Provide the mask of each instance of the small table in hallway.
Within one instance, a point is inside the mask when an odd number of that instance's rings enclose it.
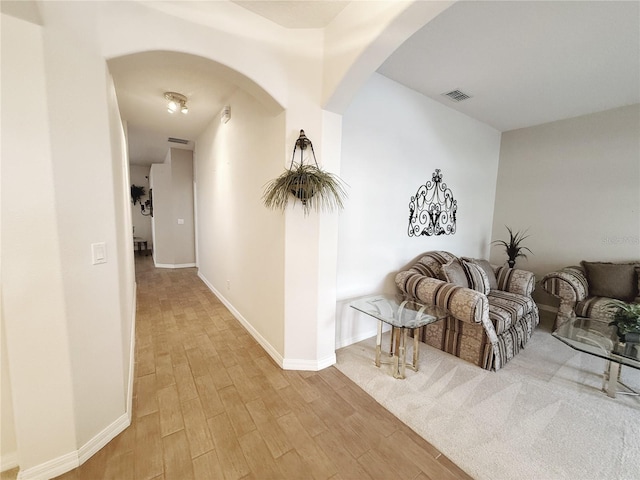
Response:
[[[382,294],[367,297],[353,301],[350,306],[355,309],[377,319],[378,323],[376,342],[375,366],[380,367],[381,363],[381,342],[383,323],[388,323],[391,327],[390,356],[392,356],[393,372],[394,378],[404,379],[406,366],[418,372],[419,352],[419,331],[425,326],[446,318],[448,314],[446,309],[433,305],[424,305],[414,300],[396,295]],[[406,341],[408,329],[412,331],[413,339],[413,356],[411,365],[406,363]]]
[[[134,248],[134,254],[136,250],[141,256],[143,251],[142,247],[144,246],[144,255],[148,255],[148,241],[140,237],[135,237],[133,238]]]

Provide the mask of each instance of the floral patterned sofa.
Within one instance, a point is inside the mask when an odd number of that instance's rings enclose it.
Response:
[[[531,297],[535,284],[534,274],[523,270],[491,265],[486,260],[459,258],[446,251],[434,251],[426,253],[407,270],[399,272],[395,278],[396,284],[402,293],[425,304],[435,304],[445,308],[450,312],[449,319],[424,327],[420,340],[434,347],[457,356],[488,370],[499,370],[525,346],[539,322],[539,314],[537,306]]]
[[[560,299],[554,329],[571,319],[577,317],[596,318],[607,321],[613,318],[614,310],[610,308],[611,300],[615,299],[631,303],[640,303],[640,261],[623,263],[599,262],[592,262],[582,261],[580,266],[569,266],[545,275],[541,281],[542,288],[550,294]]]

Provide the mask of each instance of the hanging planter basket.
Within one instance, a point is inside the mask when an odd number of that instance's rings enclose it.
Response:
[[[138,186],[134,184],[132,184],[130,189],[132,202],[135,206],[137,202],[141,202],[141,197],[145,196],[146,195],[146,191],[144,186]]]
[[[302,204],[305,215],[312,210],[332,211],[344,208],[343,201],[346,197],[345,184],[339,177],[323,170],[318,166],[312,144],[302,129],[300,135],[295,144],[290,168],[266,186],[263,197],[264,205],[271,209],[284,211],[290,199],[298,199]],[[303,152],[308,146],[311,150],[315,165],[304,164]],[[298,147],[300,151],[300,163],[294,163],[295,154]]]

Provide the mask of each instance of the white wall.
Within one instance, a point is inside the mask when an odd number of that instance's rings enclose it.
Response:
[[[85,25],[91,31],[92,17],[78,4],[77,16],[66,17],[63,10],[71,4],[42,5],[44,28],[2,14],[2,164],[3,308],[19,464],[24,478],[59,474],[78,464],[128,424],[126,408],[134,288],[132,258],[130,254],[130,224],[124,135],[110,77],[94,42],[83,37]],[[100,242],[106,245],[107,263],[92,265],[91,244]]]
[[[170,156],[170,152],[168,152],[164,164],[151,164],[149,179],[152,192],[154,208],[154,215],[151,220],[152,227],[153,257],[155,265],[173,265],[174,261],[172,211],[172,196],[171,165],[167,163]]]
[[[20,451],[15,453],[22,468],[28,468],[53,458],[62,456],[76,449],[76,437],[66,308],[62,273],[61,248],[56,217],[54,184],[45,77],[45,53],[42,46],[42,31],[40,27],[3,14],[1,18],[2,78],[1,207],[2,229],[2,314],[11,380],[16,436]],[[2,444],[2,456],[10,454]]]
[[[126,223],[126,213],[117,205],[123,198],[115,194],[114,157],[122,154],[119,150],[113,151],[110,120],[109,79],[105,60],[101,57],[98,39],[85,36],[84,31],[93,29],[98,19],[89,4],[46,4],[42,5],[44,29],[44,43],[49,129],[51,135],[58,231],[62,247],[61,256],[70,351],[73,372],[74,398],[73,406],[76,419],[76,432],[79,445],[84,445],[111,423],[125,413],[125,385],[123,380],[122,309],[121,284],[124,280],[121,269],[121,237],[118,233],[118,223]],[[91,259],[91,244],[104,242],[107,247],[107,263],[93,265]]]
[[[530,238],[524,243],[535,253],[517,262],[518,266],[532,270],[538,280],[546,273],[565,266],[579,264],[580,260],[601,261],[640,260],[640,104],[616,109],[504,133],[502,139],[492,235],[494,239],[504,239],[507,234],[505,224],[517,230],[529,229]],[[491,255],[492,262],[501,263],[507,258],[499,247],[493,247]]]
[[[136,293],[135,270],[131,237],[132,225],[129,166],[125,128],[122,123],[113,78],[109,75],[107,79],[108,93],[109,126],[111,153],[111,164],[113,175],[113,182],[112,186],[115,210],[116,247],[118,254],[115,258],[118,272],[118,282],[120,301],[120,316],[121,326],[120,333],[122,349],[123,388],[123,395],[126,413],[121,419],[126,426],[129,422],[132,411],[133,390],[135,329],[136,303]]]
[[[199,275],[231,308],[274,357],[283,356],[284,334],[283,314],[284,290],[284,218],[281,212],[270,211],[263,206],[261,198],[265,184],[282,173],[284,126],[284,115],[272,116],[253,98],[239,89],[229,100],[231,119],[226,125],[215,119],[196,140],[195,160],[198,230],[198,259]]]
[[[148,248],[152,249],[151,221],[151,217],[149,216],[142,215],[139,202],[134,206],[130,200],[132,220],[134,231],[134,235],[145,239],[148,243]],[[130,183],[139,186],[145,186],[146,195],[141,198],[143,204],[150,197],[148,197],[150,185],[149,183],[150,167],[141,165],[132,165],[129,167],[130,177]]]
[[[193,152],[189,150],[171,148],[170,152],[171,156],[172,190],[172,201],[174,260],[174,265],[188,265],[195,266],[196,256],[195,257],[194,197]]]
[[[195,229],[193,177],[193,151],[178,149],[169,149],[164,164],[152,164],[149,176],[153,199],[154,216],[152,218],[152,235],[154,246],[153,256],[156,267],[171,268],[177,268],[195,265]]]
[[[371,335],[375,328],[375,322],[355,316],[346,305],[351,298],[365,294],[396,291],[394,274],[425,251],[445,250],[457,255],[487,258],[491,231],[500,139],[500,133],[492,128],[455,111],[378,74],[374,74],[357,96],[343,117],[342,159],[341,176],[349,185],[349,198],[340,219],[338,254],[337,294],[338,303],[336,343],[341,346]],[[456,233],[452,235],[408,237],[409,202],[420,186],[431,180],[434,169],[439,169],[458,204]]]

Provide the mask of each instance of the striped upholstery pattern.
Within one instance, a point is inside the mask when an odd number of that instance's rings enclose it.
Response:
[[[488,294],[443,281],[442,266],[455,258],[450,252],[427,252],[409,269],[398,273],[395,279],[397,287],[405,294],[425,304],[435,304],[446,308],[450,314],[448,319],[423,328],[419,338],[424,342],[489,370],[499,370],[525,346],[539,321],[538,310],[530,295],[535,284],[532,272],[496,267],[496,277],[499,290],[491,289]]]
[[[489,293],[489,315],[498,335],[509,329],[520,318],[532,312],[535,308],[535,304],[533,298],[498,290],[494,290]]]
[[[543,289],[548,293],[559,298],[560,302],[554,328],[574,317],[597,318],[607,320],[612,318],[613,314],[607,307],[611,299],[606,297],[590,296],[588,281],[584,269],[580,266],[569,266],[560,270],[549,273],[543,277],[541,284]]]
[[[466,273],[469,284],[472,289],[480,292],[486,295],[490,292],[490,284],[488,276],[481,267],[472,261],[466,260],[462,260],[462,264]]]
[[[525,296],[531,296],[535,287],[535,277],[533,273],[528,271],[517,269],[513,269],[506,266],[497,267],[496,273],[498,289],[499,290],[505,291]]]
[[[608,321],[613,320],[615,310],[610,308],[612,299],[607,297],[601,297],[591,296],[578,302],[575,307],[575,313],[577,317],[596,318]]]

